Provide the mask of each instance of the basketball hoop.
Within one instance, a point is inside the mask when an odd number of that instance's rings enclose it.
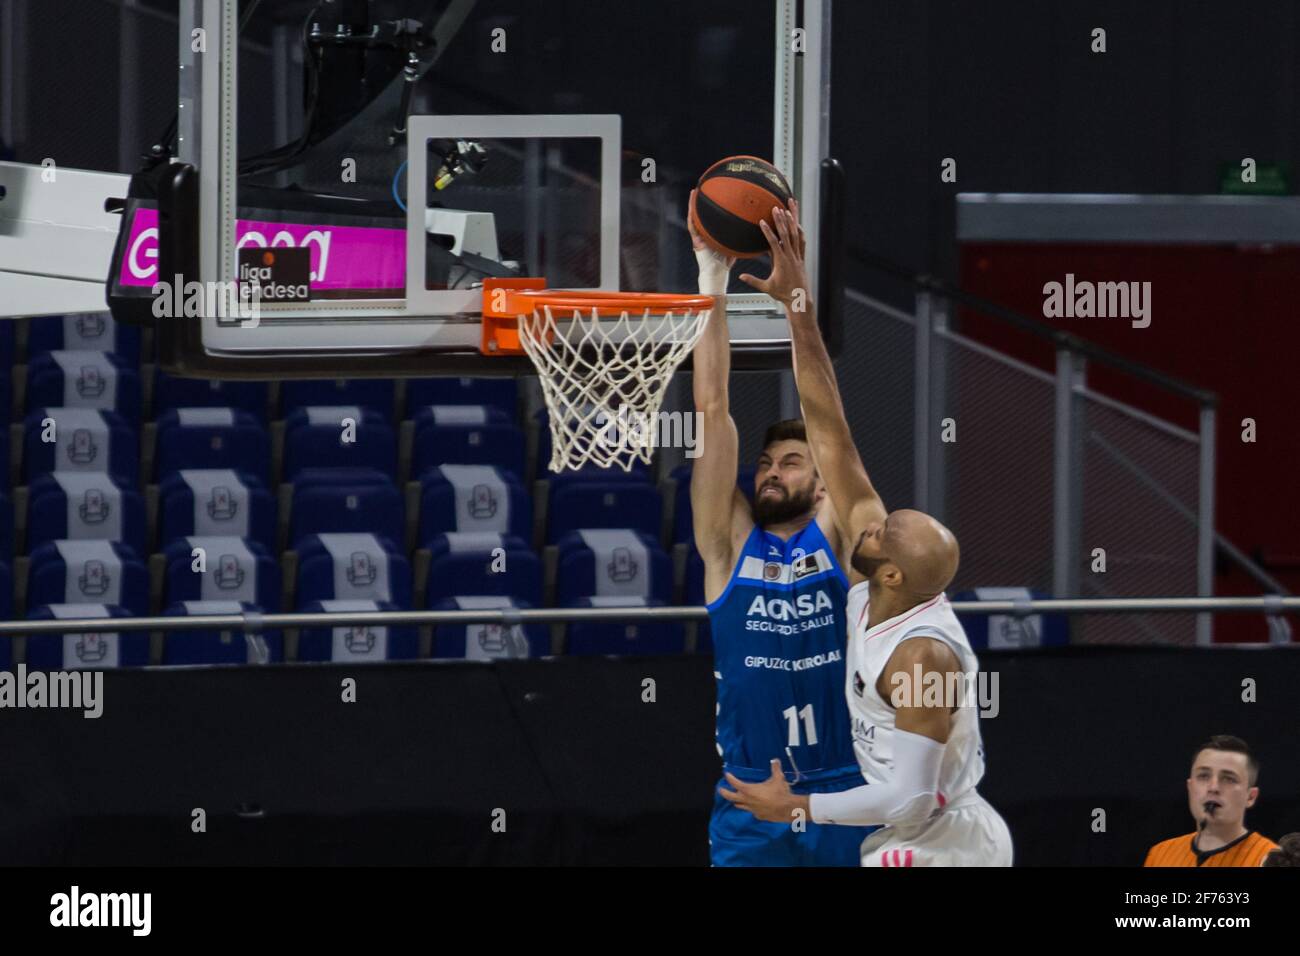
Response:
[[[714,304],[713,297],[704,295],[549,290],[542,279],[485,279],[482,352],[488,355],[527,354],[537,369],[549,413],[552,442],[550,470],[577,469],[588,463],[607,468],[617,465],[627,472],[638,459],[648,464],[658,443],[659,413],[668,381],[701,336]]]

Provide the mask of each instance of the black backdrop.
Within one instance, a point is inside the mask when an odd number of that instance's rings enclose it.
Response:
[[[400,864],[707,864],[707,818],[719,764],[712,737],[714,694],[710,658],[561,659],[489,664],[410,664],[349,668],[330,665],[108,672],[103,717],[83,720],[79,711],[0,710],[0,859],[5,864],[395,863]],[[1261,800],[1247,822],[1272,837],[1300,828],[1300,769],[1295,761],[1300,651],[1286,648],[1178,651],[1079,648],[1050,653],[985,653],[982,664],[999,675],[1000,714],[982,722],[989,767],[981,790],[1008,819],[1019,863],[1033,865],[1138,864],[1152,842],[1191,830],[1183,785],[1194,746],[1213,732],[1244,736],[1262,756]],[[357,703],[341,702],[341,680],[357,680]],[[207,813],[207,833],[190,832],[194,807]],[[1241,683],[1256,680],[1258,703],[1241,702]],[[1106,832],[1092,830],[1095,809],[1106,811]],[[645,679],[653,679],[655,702],[643,702]],[[496,810],[504,810],[505,832],[492,830]]]

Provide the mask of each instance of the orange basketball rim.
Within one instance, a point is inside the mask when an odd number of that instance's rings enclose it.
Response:
[[[525,351],[519,339],[518,323],[522,319],[548,310],[578,312],[603,318],[687,312],[698,313],[709,311],[714,307],[714,298],[708,295],[692,294],[619,292],[591,290],[548,290],[545,278],[485,278],[483,284],[481,353],[494,356],[523,355]]]

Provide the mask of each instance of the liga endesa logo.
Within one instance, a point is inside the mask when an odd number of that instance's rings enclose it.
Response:
[[[137,213],[132,232],[123,261],[123,283],[133,285],[151,284],[158,277],[159,235],[156,210],[141,209]],[[328,285],[328,273],[333,235],[333,230],[309,229],[300,237],[285,229],[276,232],[269,242],[264,234],[254,229],[246,228],[249,224],[239,223],[236,250],[247,247],[264,248],[289,248],[314,247],[313,259],[318,263],[311,273],[311,282]]]
[[[359,290],[401,290],[405,288],[406,228],[325,224],[305,224],[238,219],[235,224],[236,250],[256,249],[306,248],[310,254],[310,283],[314,290],[326,291]],[[117,277],[121,285],[127,287],[149,286],[159,279],[159,219],[157,208],[134,207]]]
[[[300,248],[286,249],[247,248],[239,251],[237,279],[241,286],[250,285],[260,290],[260,300],[268,302],[305,302],[311,299],[310,262],[308,251]]]

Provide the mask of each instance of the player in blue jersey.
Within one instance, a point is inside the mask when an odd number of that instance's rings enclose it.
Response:
[[[863,867],[1010,866],[1013,858],[1012,838],[1004,820],[976,789],[985,769],[978,714],[967,693],[931,693],[931,687],[971,686],[980,665],[944,593],[956,574],[961,554],[955,535],[933,517],[908,508],[887,513],[863,466],[844,413],[834,369],[817,326],[805,262],[806,240],[798,222],[798,204],[792,200],[788,209],[772,208],[773,227],[760,223],[770,249],[772,268],[767,280],[742,275],[741,280],[783,303],[790,326],[795,376],[812,450],[819,464],[842,541],[854,542],[847,562],[853,584],[847,598],[848,638],[845,663],[851,680],[844,688],[864,784],[844,791],[803,794],[794,791],[776,759],[769,779],[757,783],[729,773],[719,795],[757,819],[780,823],[799,818],[847,826],[884,825],[860,846]]]
[[[839,792],[864,784],[854,753],[844,689],[848,544],[842,540],[823,485],[818,476],[801,420],[779,422],[768,429],[755,474],[753,506],[737,487],[738,433],[729,411],[730,343],[726,320],[725,293],[733,261],[708,248],[692,228],[692,240],[700,270],[700,291],[717,299],[706,329],[693,352],[695,408],[702,418],[701,452],[692,469],[691,494],[695,542],[705,567],[705,595],[710,614],[717,684],[717,744],[725,771],[746,782],[766,780],[778,758],[795,793]],[[716,795],[710,827],[711,860],[716,866],[859,866],[859,846],[871,829],[817,825],[809,820],[774,823],[761,821]]]

